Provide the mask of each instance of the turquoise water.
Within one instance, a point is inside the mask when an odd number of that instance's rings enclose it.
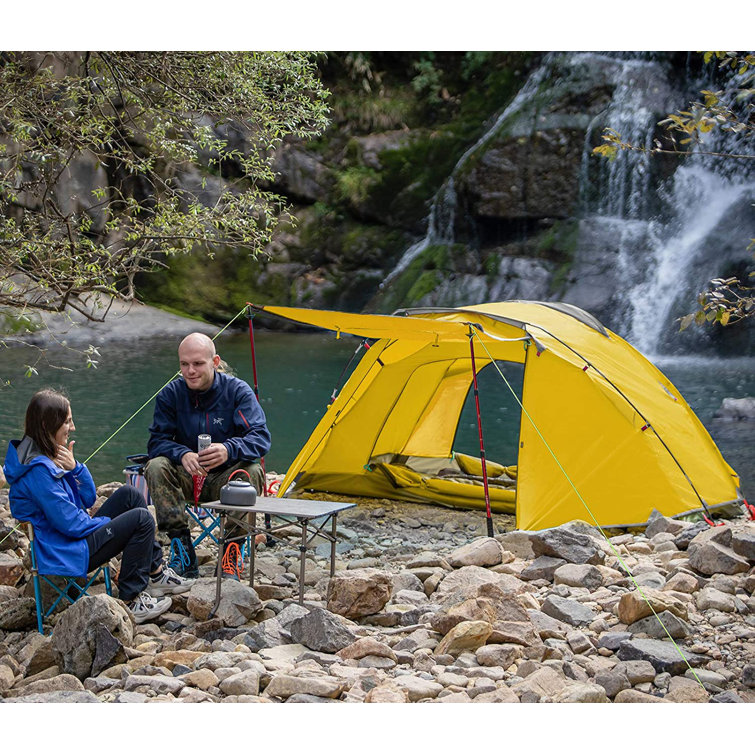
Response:
[[[56,365],[73,368],[73,373],[50,367],[38,367],[40,375],[24,379],[23,366],[30,358],[27,349],[16,348],[0,351],[2,377],[13,377],[13,387],[0,389],[0,448],[3,455],[9,439],[20,437],[24,412],[31,394],[43,387],[63,388],[71,400],[76,427],[76,458],[86,461],[98,484],[121,478],[126,455],[145,452],[153,409],[152,396],[178,371],[176,349],[179,339],[143,338],[137,341],[109,343],[100,348],[101,357],[98,369],[84,369],[81,358],[62,352],[51,352],[48,359]],[[255,336],[260,399],[272,433],[273,446],[266,460],[267,471],[283,473],[326,410],[330,397],[359,341],[348,336],[337,340],[330,334],[287,334],[256,331]],[[755,396],[755,359],[714,360],[684,357],[655,360],[659,367],[679,389],[711,433],[725,457],[743,479],[744,492],[755,491],[755,422],[721,423],[712,419],[724,396]],[[517,401],[492,367],[482,371],[479,384],[487,458],[504,463],[515,463],[520,415]],[[252,383],[252,364],[248,334],[223,336],[217,340],[218,353],[231,365],[236,375]],[[474,403],[470,394],[463,410],[454,448],[464,453],[480,454]],[[505,373],[515,393],[521,393],[522,370],[516,365],[507,365]],[[138,411],[122,430],[117,429]]]

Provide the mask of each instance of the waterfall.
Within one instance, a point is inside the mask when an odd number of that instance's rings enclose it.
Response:
[[[717,274],[715,262],[701,278],[696,263],[712,230],[719,226],[728,211],[743,199],[755,197],[755,183],[742,182],[723,177],[700,165],[687,165],[678,169],[669,188],[670,201],[675,210],[673,220],[665,225],[653,221],[650,225],[651,252],[647,261],[647,275],[627,292],[631,314],[627,337],[639,350],[655,355],[663,347],[663,331],[675,326],[672,317],[675,300],[680,289],[704,286],[710,278]],[[742,247],[746,246],[749,238],[745,233],[742,238]],[[694,309],[694,298],[689,303],[690,311]]]
[[[740,265],[753,232],[749,203],[755,202],[755,177],[750,160],[720,159],[694,153],[678,160],[650,155],[659,133],[658,121],[666,114],[683,109],[705,89],[722,88],[711,65],[701,75],[671,67],[675,61],[662,53],[574,53],[549,53],[514,98],[479,139],[458,160],[452,172],[433,199],[424,237],[408,248],[381,285],[382,291],[431,245],[454,243],[458,212],[456,188],[469,179],[461,171],[472,156],[477,155],[496,137],[507,139],[526,138],[550,122],[583,129],[584,139],[578,181],[579,210],[568,220],[579,222],[579,232],[570,272],[551,296],[586,308],[645,353],[656,356],[672,347],[679,349],[678,318],[696,308],[697,295],[711,278],[726,274],[727,265]],[[716,130],[690,151],[752,152],[747,134],[737,135]],[[592,151],[606,126],[645,151],[620,151],[613,162],[596,156]],[[484,283],[485,270],[478,273],[484,284],[473,291],[505,296],[516,290],[504,278],[494,286]],[[584,94],[584,113],[575,108]],[[685,339],[685,347],[696,348],[691,337]],[[569,102],[563,111],[553,103]],[[601,104],[590,105],[592,96]]]
[[[433,198],[428,219],[426,235],[406,250],[394,268],[380,285],[380,289],[384,288],[406,269],[412,261],[430,246],[438,244],[450,245],[454,243],[454,229],[456,217],[456,204],[455,177],[471,157],[494,137],[503,123],[510,117],[521,109],[522,105],[528,102],[546,77],[550,58],[546,57],[545,61],[534,71],[514,98],[476,142],[464,152],[456,163],[451,174]]]
[[[706,245],[712,245],[712,233],[724,220],[728,212],[745,200],[755,198],[755,182],[748,178],[746,162],[715,159],[698,154],[689,158],[661,186],[654,186],[651,174],[649,153],[621,152],[614,162],[600,161],[604,174],[595,206],[588,208],[601,222],[611,224],[617,241],[619,278],[632,283],[617,292],[618,310],[624,313],[612,326],[643,352],[656,356],[664,349],[670,335],[678,329],[675,319],[678,299],[686,298],[687,311],[694,311],[697,293],[720,271],[715,248],[706,251]],[[651,150],[656,118],[645,104],[653,79],[649,75],[656,62],[622,61],[622,72],[604,125],[620,133],[625,141]],[[691,152],[736,150],[731,147],[742,138],[719,131],[711,135]],[[676,93],[675,102],[667,102],[664,111],[687,105],[683,94]],[[591,157],[590,136],[588,131],[581,179],[587,176],[584,166]],[[748,245],[752,229],[742,228],[741,249]],[[704,82],[696,82],[692,87],[696,92],[705,87]]]

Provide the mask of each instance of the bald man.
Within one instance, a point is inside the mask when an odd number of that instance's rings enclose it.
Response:
[[[181,377],[174,380],[161,390],[157,397],[148,446],[149,461],[144,474],[156,509],[158,528],[172,540],[179,540],[188,557],[188,564],[171,564],[176,571],[188,579],[199,575],[184,502],[194,498],[194,475],[205,477],[199,501],[217,500],[222,487],[235,470],[244,469],[250,474],[252,483],[260,494],[265,490],[265,479],[259,460],[269,451],[271,440],[264,414],[251,388],[244,381],[219,371],[220,358],[211,339],[200,333],[192,333],[183,339],[178,349]],[[213,442],[198,454],[197,436],[209,433]]]

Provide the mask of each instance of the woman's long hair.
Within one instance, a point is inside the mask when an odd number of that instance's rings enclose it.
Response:
[[[43,454],[51,458],[55,458],[56,450],[54,436],[67,419],[70,406],[68,398],[61,393],[51,389],[43,389],[34,394],[27,408],[25,418],[25,435],[30,437]]]

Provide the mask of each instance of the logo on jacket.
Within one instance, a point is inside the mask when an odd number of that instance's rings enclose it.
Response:
[[[222,426],[224,420],[225,419],[221,417],[217,417],[213,419],[213,424],[216,425],[220,425]]]
[[[111,528],[107,526],[106,531],[107,535],[109,536],[113,536],[113,532]]]

